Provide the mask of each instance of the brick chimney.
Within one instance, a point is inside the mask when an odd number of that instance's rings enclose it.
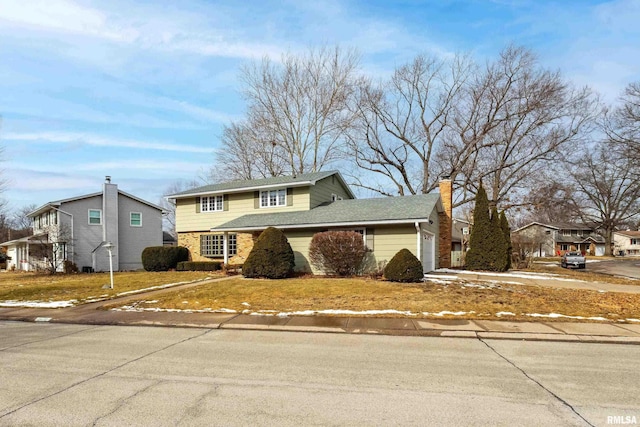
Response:
[[[444,210],[439,216],[439,268],[451,268],[452,232],[452,180],[447,175],[441,178],[439,185],[439,190]]]

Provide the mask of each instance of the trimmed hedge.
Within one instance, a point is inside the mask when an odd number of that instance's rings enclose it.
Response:
[[[272,279],[278,279],[287,277],[292,274],[295,263],[294,253],[286,237],[282,231],[273,227],[269,227],[263,231],[256,241],[242,268],[242,274],[246,277],[255,278],[262,277]]]
[[[178,246],[156,246],[144,248],[141,256],[143,267],[146,271],[167,271],[171,269],[176,269],[178,263],[182,261],[188,261],[189,257],[189,252],[187,248]]]
[[[404,248],[399,251],[388,263],[384,270],[384,276],[387,280],[395,282],[420,282],[424,277],[423,268],[422,264],[408,249]]]
[[[213,262],[201,261],[197,262],[191,261],[182,261],[177,263],[176,271],[217,271],[222,269],[222,262]]]

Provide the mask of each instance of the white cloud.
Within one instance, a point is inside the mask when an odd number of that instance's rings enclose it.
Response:
[[[182,144],[128,140],[83,133],[47,132],[40,132],[38,133],[8,133],[4,135],[4,139],[10,141],[31,141],[61,143],[71,143],[84,144],[93,146],[114,147],[155,150],[171,151],[195,153],[213,153],[213,147],[205,147]]]

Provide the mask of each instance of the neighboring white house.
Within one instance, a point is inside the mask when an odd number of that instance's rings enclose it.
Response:
[[[82,271],[109,271],[108,251],[103,247],[108,241],[113,244],[113,270],[134,270],[142,268],[141,253],[147,246],[163,246],[162,217],[162,208],[156,205],[119,190],[107,175],[101,192],[94,193],[46,203],[28,215],[33,221],[33,235],[4,243],[0,243],[0,247],[5,247],[10,258],[6,268],[26,271],[50,267],[54,264],[57,270],[62,270],[64,259],[72,262]],[[45,252],[50,255],[48,260],[41,257]]]
[[[630,230],[624,231],[615,231],[613,235],[615,255],[628,256],[640,256],[640,231]]]

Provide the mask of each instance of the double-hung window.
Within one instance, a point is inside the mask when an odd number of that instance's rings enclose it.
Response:
[[[96,209],[89,209],[88,214],[88,223],[91,225],[101,225],[102,223],[102,210]]]
[[[141,227],[142,225],[142,214],[139,212],[130,212],[130,226],[135,227]]]
[[[201,205],[201,212],[212,212],[223,211],[223,195],[218,195],[216,196],[207,196],[201,197],[200,201]]]
[[[260,193],[260,207],[273,207],[286,206],[286,189],[281,189],[277,190],[261,191]]]
[[[224,236],[221,234],[206,234],[200,236],[200,255],[206,257],[224,257]],[[237,254],[237,238],[236,234],[228,234],[228,255],[233,256]]]

